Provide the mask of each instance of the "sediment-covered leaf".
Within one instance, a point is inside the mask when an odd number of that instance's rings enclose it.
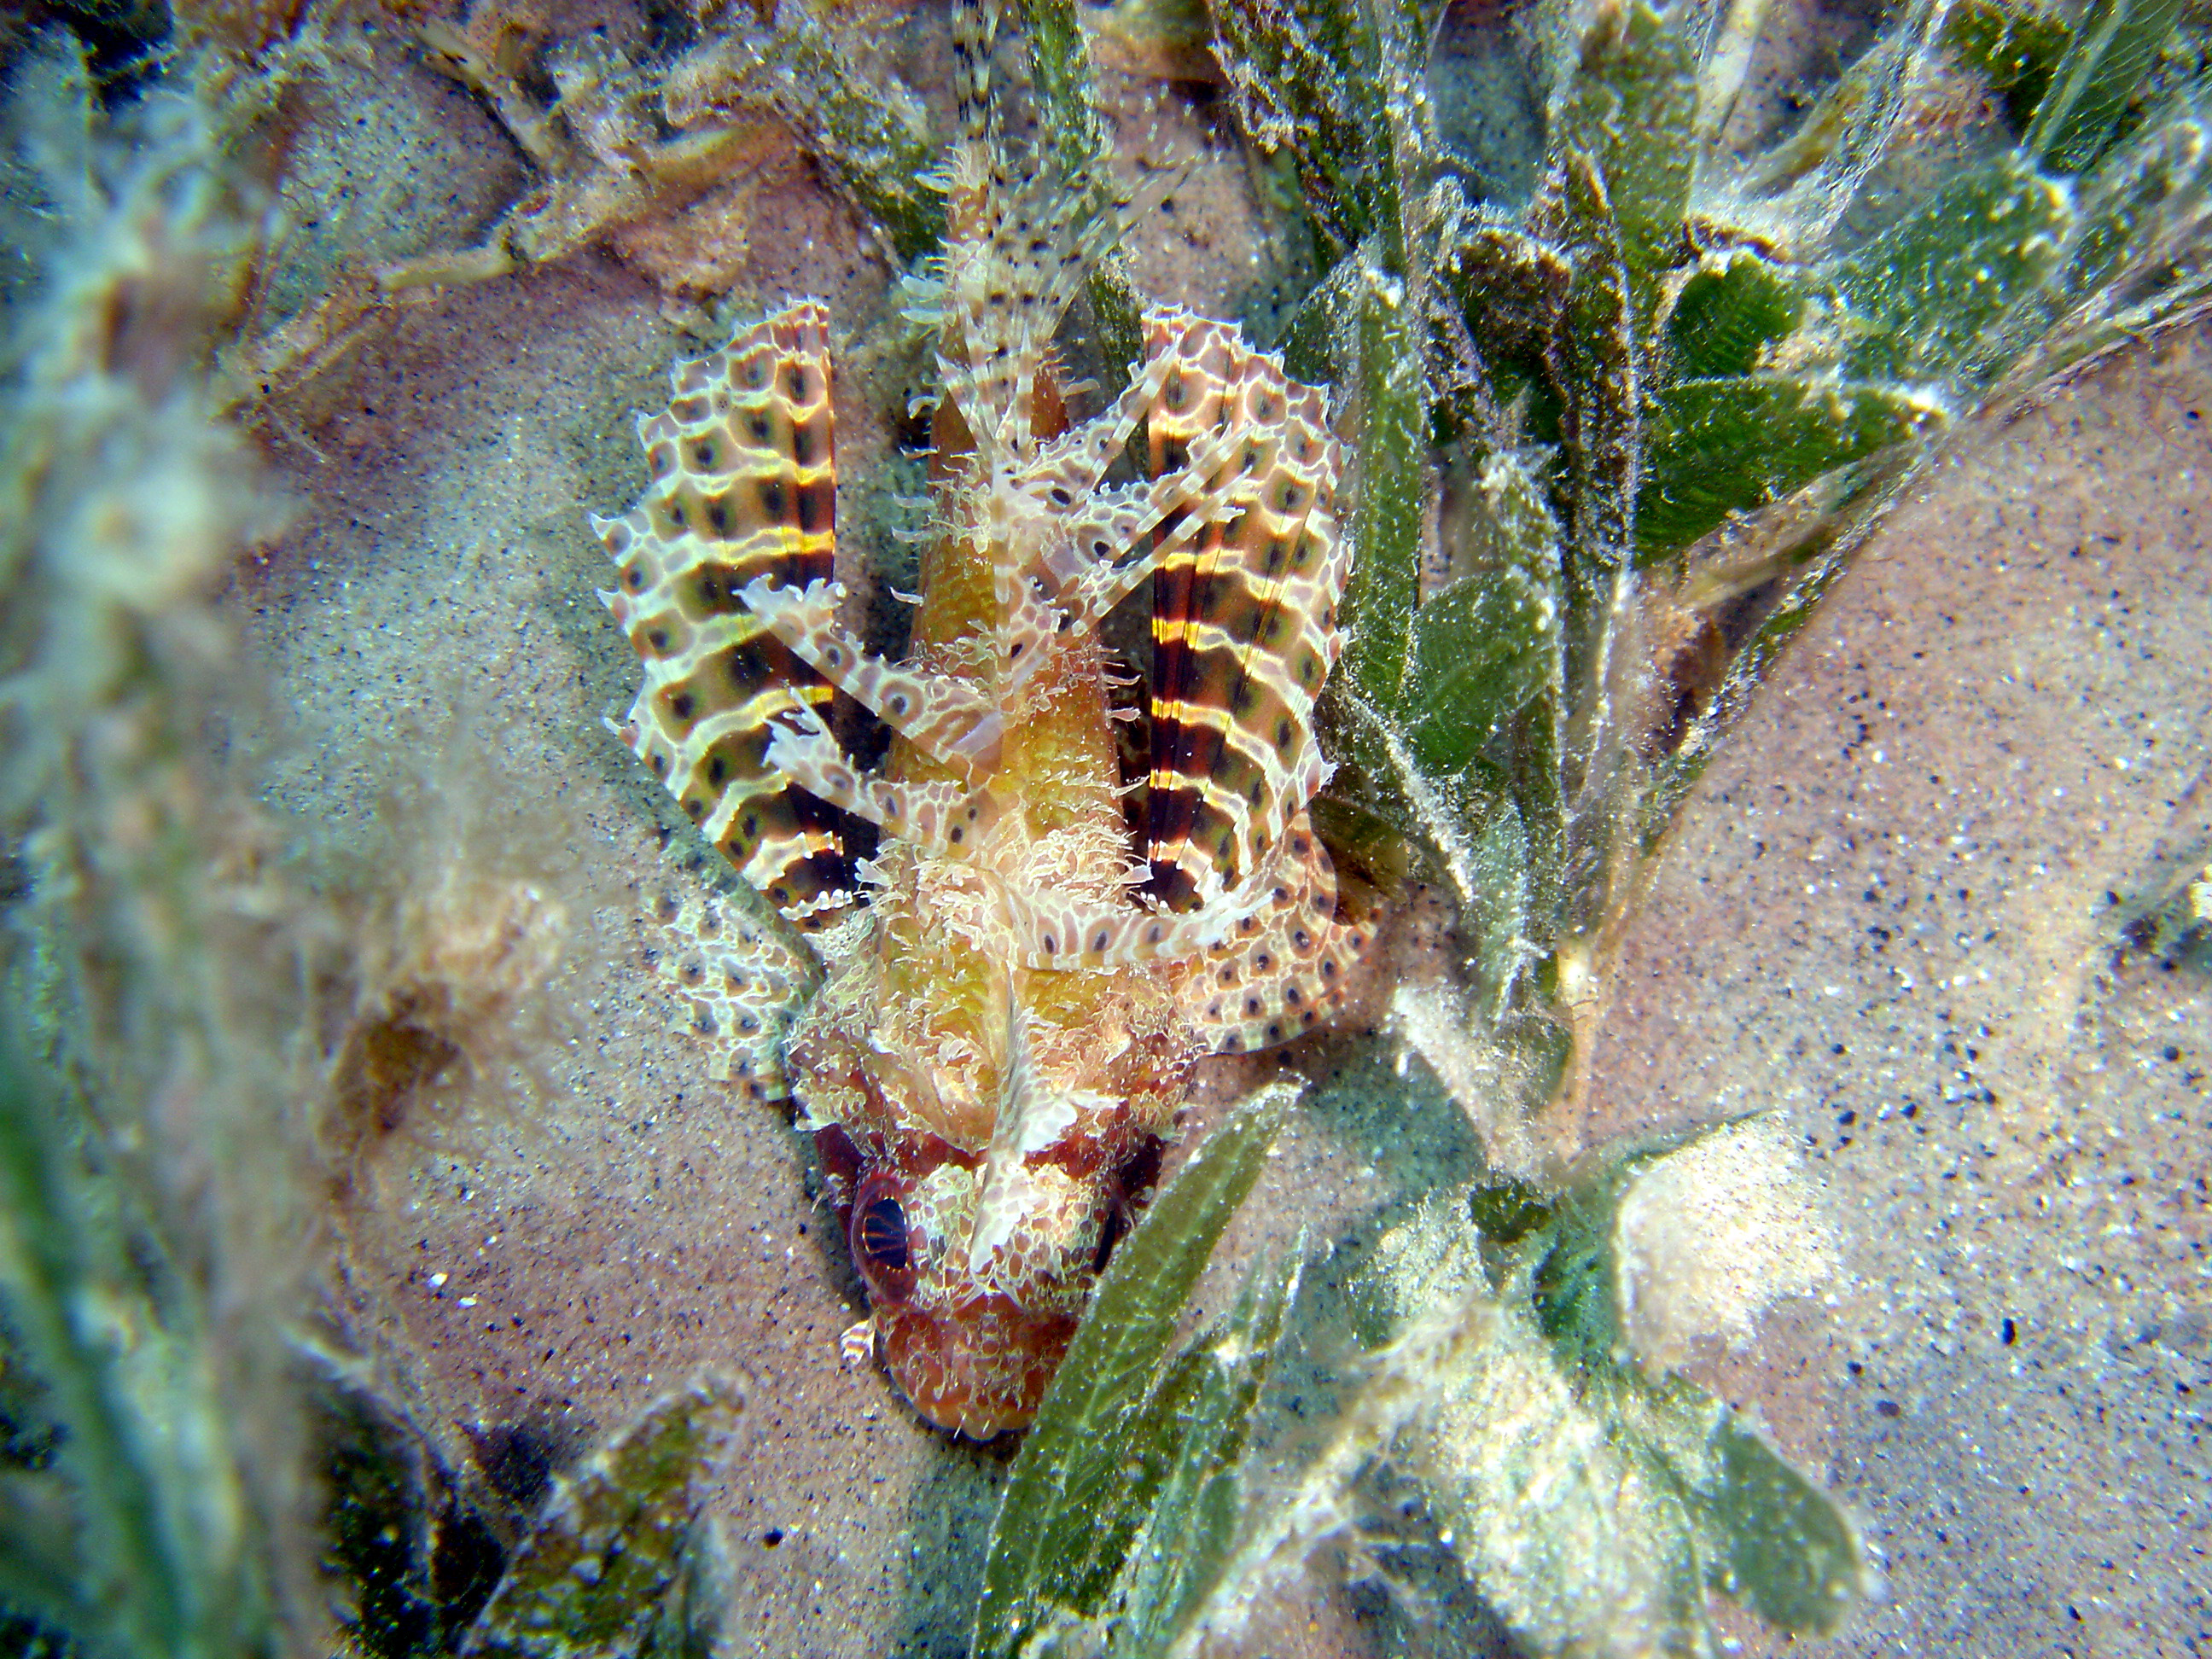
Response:
[[[747,108],[769,108],[793,130],[833,185],[882,230],[902,258],[915,259],[940,242],[945,230],[944,198],[923,184],[938,157],[925,111],[916,95],[884,70],[862,73],[848,26],[835,25],[806,6],[781,8],[775,28],[764,33],[732,33],[708,41],[677,63],[668,77],[662,100],[667,119],[679,128],[709,125]]]
[[[1136,1231],[1119,1249],[1012,1467],[991,1540],[972,1651],[981,1659],[1045,1650],[1079,1629],[1102,1641],[1103,1621],[1125,1611],[1147,1642],[1176,1626],[1224,1547],[1239,1507],[1232,1469],[1296,1274],[1283,1268],[1256,1273],[1226,1327],[1170,1357],[1176,1326],[1219,1236],[1256,1179],[1294,1090],[1277,1084],[1255,1096],[1215,1133],[1156,1200]],[[1155,1559],[1156,1551],[1192,1550],[1181,1564]]]
[[[1557,112],[1553,137],[1554,154],[1578,152],[1589,158],[1601,182],[1617,229],[1620,254],[1630,275],[1642,316],[1650,313],[1659,273],[1677,263],[1683,247],[1683,226],[1696,151],[1692,142],[1697,105],[1696,65],[1686,23],[1694,8],[1678,4],[1662,13],[1642,0],[1607,0],[1582,37],[1577,68]]]
[[[1580,568],[1592,571],[1618,567],[1628,555],[1641,460],[1642,342],[1632,277],[1603,174],[1585,152],[1568,151],[1539,203],[1539,225],[1566,251],[1574,267],[1556,357],[1559,389],[1563,403],[1562,433],[1572,479],[1567,520]]]
[[[1676,381],[1656,398],[1636,521],[1639,556],[1653,559],[1689,544],[1730,514],[1772,502],[1822,474],[1942,423],[1941,408],[1903,386],[1759,374]]]
[[[1948,0],[1912,0],[1901,20],[1874,41],[1805,116],[1789,138],[1744,167],[1741,187],[1750,198],[1732,207],[1810,249],[1820,247],[1889,152],[1915,87],[1923,82],[1930,70]]]
[[[2056,266],[2075,215],[2066,189],[2015,155],[2003,155],[1952,181],[1879,237],[1836,265],[1833,279],[1851,314],[1847,325],[1858,337],[1847,362],[1853,379],[1923,382],[1986,370],[1978,349],[1984,333],[2015,301],[2046,278]]]
[[[2050,88],[2039,105],[2033,124],[2023,141],[2022,149],[2040,166],[2061,174],[2077,173],[2096,161],[2120,128],[2132,99],[2141,91],[2180,13],[2180,0],[2092,0],[2075,27],[2070,42],[2051,73]]]
[[[1382,263],[1394,272],[1404,269],[1403,216],[1421,180],[1406,176],[1407,161],[1417,161],[1419,115],[1413,99],[1426,28],[1416,0],[1208,0],[1218,39],[1216,54],[1234,89],[1247,131],[1266,148],[1295,156],[1309,213],[1326,240],[1342,250],[1376,238]]]
[[[702,1611],[683,1607],[686,1581],[702,1545],[696,1528],[708,1465],[743,1402],[734,1384],[709,1379],[663,1397],[623,1430],[576,1475],[562,1482],[542,1518],[516,1550],[503,1578],[463,1644],[462,1653],[486,1659],[624,1659],[657,1643],[680,1648],[690,1644],[683,1631],[667,1626]]]
[[[2050,88],[2056,68],[2073,39],[2073,30],[2067,20],[2037,0],[1954,0],[1944,20],[1940,42],[1953,57],[1980,76],[2004,102],[2017,130],[2025,131]]]
[[[1373,1284],[1408,1333],[1445,1317],[1484,1331],[1452,1375],[1437,1379],[1431,1408],[1404,1429],[1397,1445],[1481,1593],[1531,1654],[1718,1651],[1705,1607],[1709,1589],[1730,1595],[1781,1630],[1827,1634],[1866,1590],[1869,1575],[1856,1532],[1836,1504],[1709,1393],[1638,1356],[1632,1320],[1636,1298],[1686,1295],[1711,1317],[1707,1285],[1656,1277],[1646,1253],[1654,1209],[1752,1206],[1748,1231],[1727,1242],[1785,1263],[1800,1260],[1802,1194],[1780,1141],[1754,1123],[1727,1125],[1589,1168],[1556,1201],[1511,1180],[1480,1184],[1457,1206],[1432,1200],[1378,1249]],[[1774,1289],[1802,1290],[1807,1280],[1784,1266]]]

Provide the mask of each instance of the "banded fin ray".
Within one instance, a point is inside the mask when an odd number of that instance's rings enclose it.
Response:
[[[592,521],[617,568],[616,588],[601,595],[644,664],[644,684],[618,732],[731,865],[803,928],[824,926],[853,902],[853,868],[838,812],[797,786],[767,759],[777,722],[829,713],[834,688],[782,642],[740,594],[762,580],[799,590],[834,576],[836,486],[827,309],[804,301],[768,318],[717,353],[676,366],[670,407],[638,422],[652,479],[641,500],[622,517]]]
[[[768,751],[769,761],[805,789],[842,810],[940,858],[959,857],[963,845],[998,816],[999,806],[987,788],[966,789],[947,780],[901,781],[860,772],[826,726],[778,724]]]
[[[1151,477],[1134,483],[1098,489],[1066,519],[1062,532],[1044,549],[1042,572],[1058,599],[1080,623],[1097,623],[1209,525],[1231,520],[1249,508],[1261,481],[1245,469],[1253,436],[1242,425],[1193,418],[1196,407],[1182,412],[1183,441],[1155,447]],[[1236,327],[1178,308],[1148,313],[1144,319],[1146,359],[1120,406],[1097,417],[1091,427],[1107,425],[1108,436],[1091,441],[1091,453],[1119,447],[1137,427],[1158,420],[1166,387],[1213,383],[1231,386],[1249,374],[1269,372],[1280,380],[1279,365],[1251,354]],[[1132,416],[1128,406],[1141,398],[1143,406]],[[1218,413],[1218,393],[1206,406]]]
[[[741,595],[749,608],[786,645],[833,686],[853,698],[932,757],[948,764],[988,765],[994,757],[1004,726],[999,701],[984,696],[959,678],[893,664],[869,650],[836,621],[846,592],[842,582],[809,582],[803,588],[763,577],[745,587]]]
[[[1320,390],[1290,381],[1277,360],[1251,352],[1234,329],[1213,324],[1214,333],[1164,381],[1146,428],[1155,471],[1171,471],[1200,449],[1221,457],[1212,490],[1232,502],[1231,512],[1209,515],[1198,535],[1163,538],[1174,544],[1153,574],[1152,738],[1146,817],[1151,890],[1170,909],[1187,912],[1218,903],[1260,875],[1328,775],[1312,726],[1315,702],[1343,647],[1336,612],[1349,572],[1350,551],[1338,534],[1332,499],[1339,455]]]

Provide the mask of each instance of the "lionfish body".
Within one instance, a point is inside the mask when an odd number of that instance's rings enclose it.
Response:
[[[1018,167],[982,98],[989,24],[966,10],[967,143],[955,167],[939,304],[936,526],[904,659],[879,658],[839,623],[828,315],[817,303],[791,305],[707,359],[678,367],[670,409],[640,422],[653,481],[629,514],[598,526],[619,569],[608,604],[645,662],[645,684],[622,733],[728,860],[811,937],[825,961],[822,986],[775,1051],[784,978],[749,969],[696,925],[675,972],[694,994],[695,1024],[725,1039],[760,1093],[787,1083],[811,1127],[870,1297],[874,1338],[896,1382],[929,1421],[981,1438],[1030,1421],[1198,1059],[1295,1036],[1331,1008],[1361,936],[1338,918],[1333,872],[1305,812],[1327,770],[1312,738],[1313,701],[1340,649],[1334,615],[1347,570],[1331,502],[1339,459],[1320,391],[1291,381],[1230,325],[1165,309],[1145,318],[1145,360],[1118,400],[1070,426],[1049,364],[1048,341],[1096,250],[1070,196]],[[1154,601],[1149,767],[1125,781],[1104,617],[1144,584]],[[864,711],[892,733],[880,769],[863,770],[837,738]]]

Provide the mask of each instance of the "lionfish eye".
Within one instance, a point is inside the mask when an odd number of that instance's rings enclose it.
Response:
[[[872,1279],[896,1279],[908,1273],[912,1265],[908,1223],[902,1203],[895,1194],[880,1190],[856,1208],[851,1228],[851,1244],[857,1263]]]

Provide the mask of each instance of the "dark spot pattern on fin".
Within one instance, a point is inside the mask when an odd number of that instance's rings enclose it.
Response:
[[[757,580],[794,590],[833,578],[836,547],[834,440],[828,313],[819,302],[799,301],[740,334],[723,351],[677,366],[670,407],[638,425],[654,477],[635,507],[599,531],[622,567],[622,588],[608,600],[644,659],[647,676],[623,735],[730,863],[803,927],[823,926],[849,907],[854,878],[842,814],[784,775],[767,757],[776,728],[828,718],[834,693],[829,683],[775,635],[740,595]]]
[[[1252,352],[1232,325],[1206,323],[1187,330],[1146,418],[1146,436],[1155,472],[1166,472],[1194,454],[1219,458],[1196,535],[1176,535],[1176,521],[1161,527],[1168,550],[1153,574],[1153,674],[1146,826],[1152,892],[1171,909],[1192,911],[1260,873],[1326,775],[1313,735],[1314,698],[1342,647],[1334,617],[1350,564],[1332,512],[1337,453],[1320,390],[1290,381],[1276,360]]]
[[[1296,1038],[1320,1024],[1342,1004],[1352,967],[1369,945],[1365,930],[1340,916],[1333,864],[1301,811],[1277,865],[1277,878],[1262,908],[1239,927],[1235,937],[1206,953],[1206,971],[1194,982],[1205,996],[1195,1021],[1216,1052],[1249,1052]]]

